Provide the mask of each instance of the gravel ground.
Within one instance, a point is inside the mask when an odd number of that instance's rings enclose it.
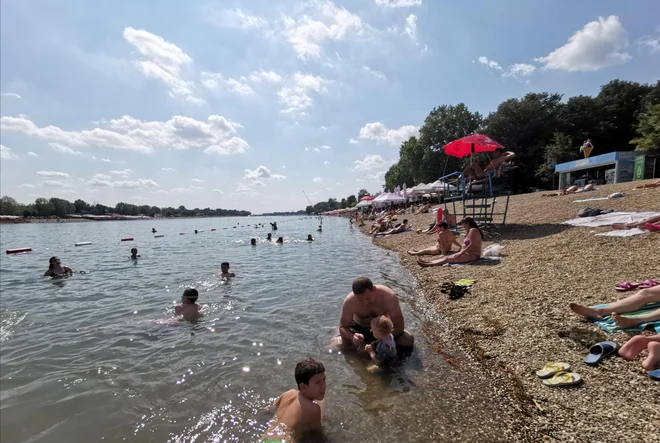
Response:
[[[502,263],[494,266],[476,266],[420,268],[406,250],[432,246],[436,237],[414,232],[374,240],[375,244],[398,253],[402,264],[415,276],[426,301],[449,325],[452,340],[463,347],[493,382],[497,393],[506,396],[520,415],[520,419],[511,421],[512,428],[522,425],[527,429],[513,429],[511,433],[530,441],[592,442],[660,442],[660,383],[650,379],[640,365],[642,357],[632,363],[617,357],[608,358],[595,368],[582,363],[590,345],[603,340],[614,340],[622,346],[630,336],[624,333],[610,334],[572,313],[568,306],[570,301],[590,305],[614,301],[628,295],[614,290],[616,283],[624,281],[642,281],[649,278],[660,279],[660,233],[650,233],[629,238],[597,237],[593,233],[608,231],[608,227],[594,228],[571,227],[560,223],[577,216],[577,212],[584,207],[643,212],[660,210],[660,188],[633,191],[633,183],[602,186],[590,193],[555,197],[541,197],[541,193],[511,196],[506,226],[488,228],[485,245],[498,243],[504,246]],[[582,385],[566,388],[550,388],[543,385],[534,372],[550,361],[565,361],[584,378]],[[444,282],[452,282],[463,278],[477,279],[472,293],[452,302],[438,288]],[[426,228],[433,220],[433,214],[405,215],[415,228]],[[575,203],[577,199],[606,196],[613,192],[625,192],[625,198]]]

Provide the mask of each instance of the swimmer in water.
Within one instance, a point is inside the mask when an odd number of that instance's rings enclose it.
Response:
[[[389,317],[382,315],[371,320],[371,331],[376,341],[366,345],[365,350],[370,356],[372,360],[377,366],[373,366],[368,369],[373,371],[381,367],[390,364],[397,356],[396,344],[392,335],[393,328],[393,324]]]
[[[276,243],[282,244],[283,242],[283,237],[278,237],[278,240],[277,238]]]
[[[254,238],[252,238],[250,243],[251,243],[252,246],[256,246],[257,242],[256,244],[256,239]]]
[[[317,232],[322,232],[322,227],[320,224],[319,227],[317,230]]]
[[[138,256],[138,252],[137,248],[132,248],[131,250],[131,254],[130,259],[135,260],[141,256],[139,254]]]
[[[308,236],[306,240],[306,241],[311,242],[315,240],[313,239],[311,234],[308,234]]]
[[[196,228],[194,231],[195,234],[198,234],[198,230]]]
[[[156,233],[158,231],[154,228],[152,228],[152,233]]]
[[[295,378],[298,389],[293,389],[281,394],[269,409],[276,408],[275,416],[261,441],[265,443],[270,443],[286,441],[297,441],[304,434],[322,431],[322,410],[318,402],[324,399],[326,388],[326,378],[323,364],[310,358],[299,362],[295,368]]]
[[[235,277],[235,273],[231,272],[229,272],[229,266],[230,268],[229,262],[225,262],[221,263],[221,277],[225,278],[234,277]]]
[[[55,277],[61,277],[66,275],[70,275],[73,273],[72,269],[66,266],[62,266],[59,258],[54,256],[49,259],[49,269],[45,272],[44,276]]]
[[[197,320],[201,315],[202,307],[196,303],[198,296],[198,291],[193,288],[189,288],[184,291],[181,301],[181,304],[175,307],[175,314],[182,317],[187,320]]]
[[[272,241],[272,234],[270,233],[267,234],[267,239],[268,241]]]

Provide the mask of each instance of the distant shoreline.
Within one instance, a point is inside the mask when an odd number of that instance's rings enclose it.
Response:
[[[125,221],[158,221],[169,220],[192,219],[203,219],[226,218],[231,218],[238,217],[242,218],[250,216],[225,216],[203,217],[186,217],[182,216],[174,217],[139,218],[123,218],[119,216],[116,218],[90,219],[84,218],[66,218],[46,219],[32,218],[34,219],[18,218],[0,218],[0,224],[22,224],[37,223],[35,224],[44,223],[66,223],[89,222]]]

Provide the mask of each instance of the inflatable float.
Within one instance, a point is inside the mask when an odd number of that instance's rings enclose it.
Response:
[[[87,241],[85,242],[76,242],[75,245],[77,247],[79,246],[92,245],[92,242]]]
[[[32,250],[31,248],[17,248],[15,249],[8,249],[6,250],[6,254],[15,254],[20,253],[33,251]]]
[[[125,237],[127,238],[122,238],[121,240],[122,242],[127,241],[132,241],[135,239],[132,237]]]

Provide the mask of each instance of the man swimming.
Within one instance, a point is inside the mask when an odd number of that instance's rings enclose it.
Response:
[[[342,309],[339,328],[342,344],[346,347],[358,348],[365,342],[371,342],[376,339],[371,332],[371,321],[382,315],[388,316],[393,324],[392,336],[398,347],[409,348],[414,346],[414,336],[404,329],[404,320],[397,296],[393,290],[383,285],[374,285],[370,279],[365,277],[360,277],[352,283],[352,292],[345,298]]]

